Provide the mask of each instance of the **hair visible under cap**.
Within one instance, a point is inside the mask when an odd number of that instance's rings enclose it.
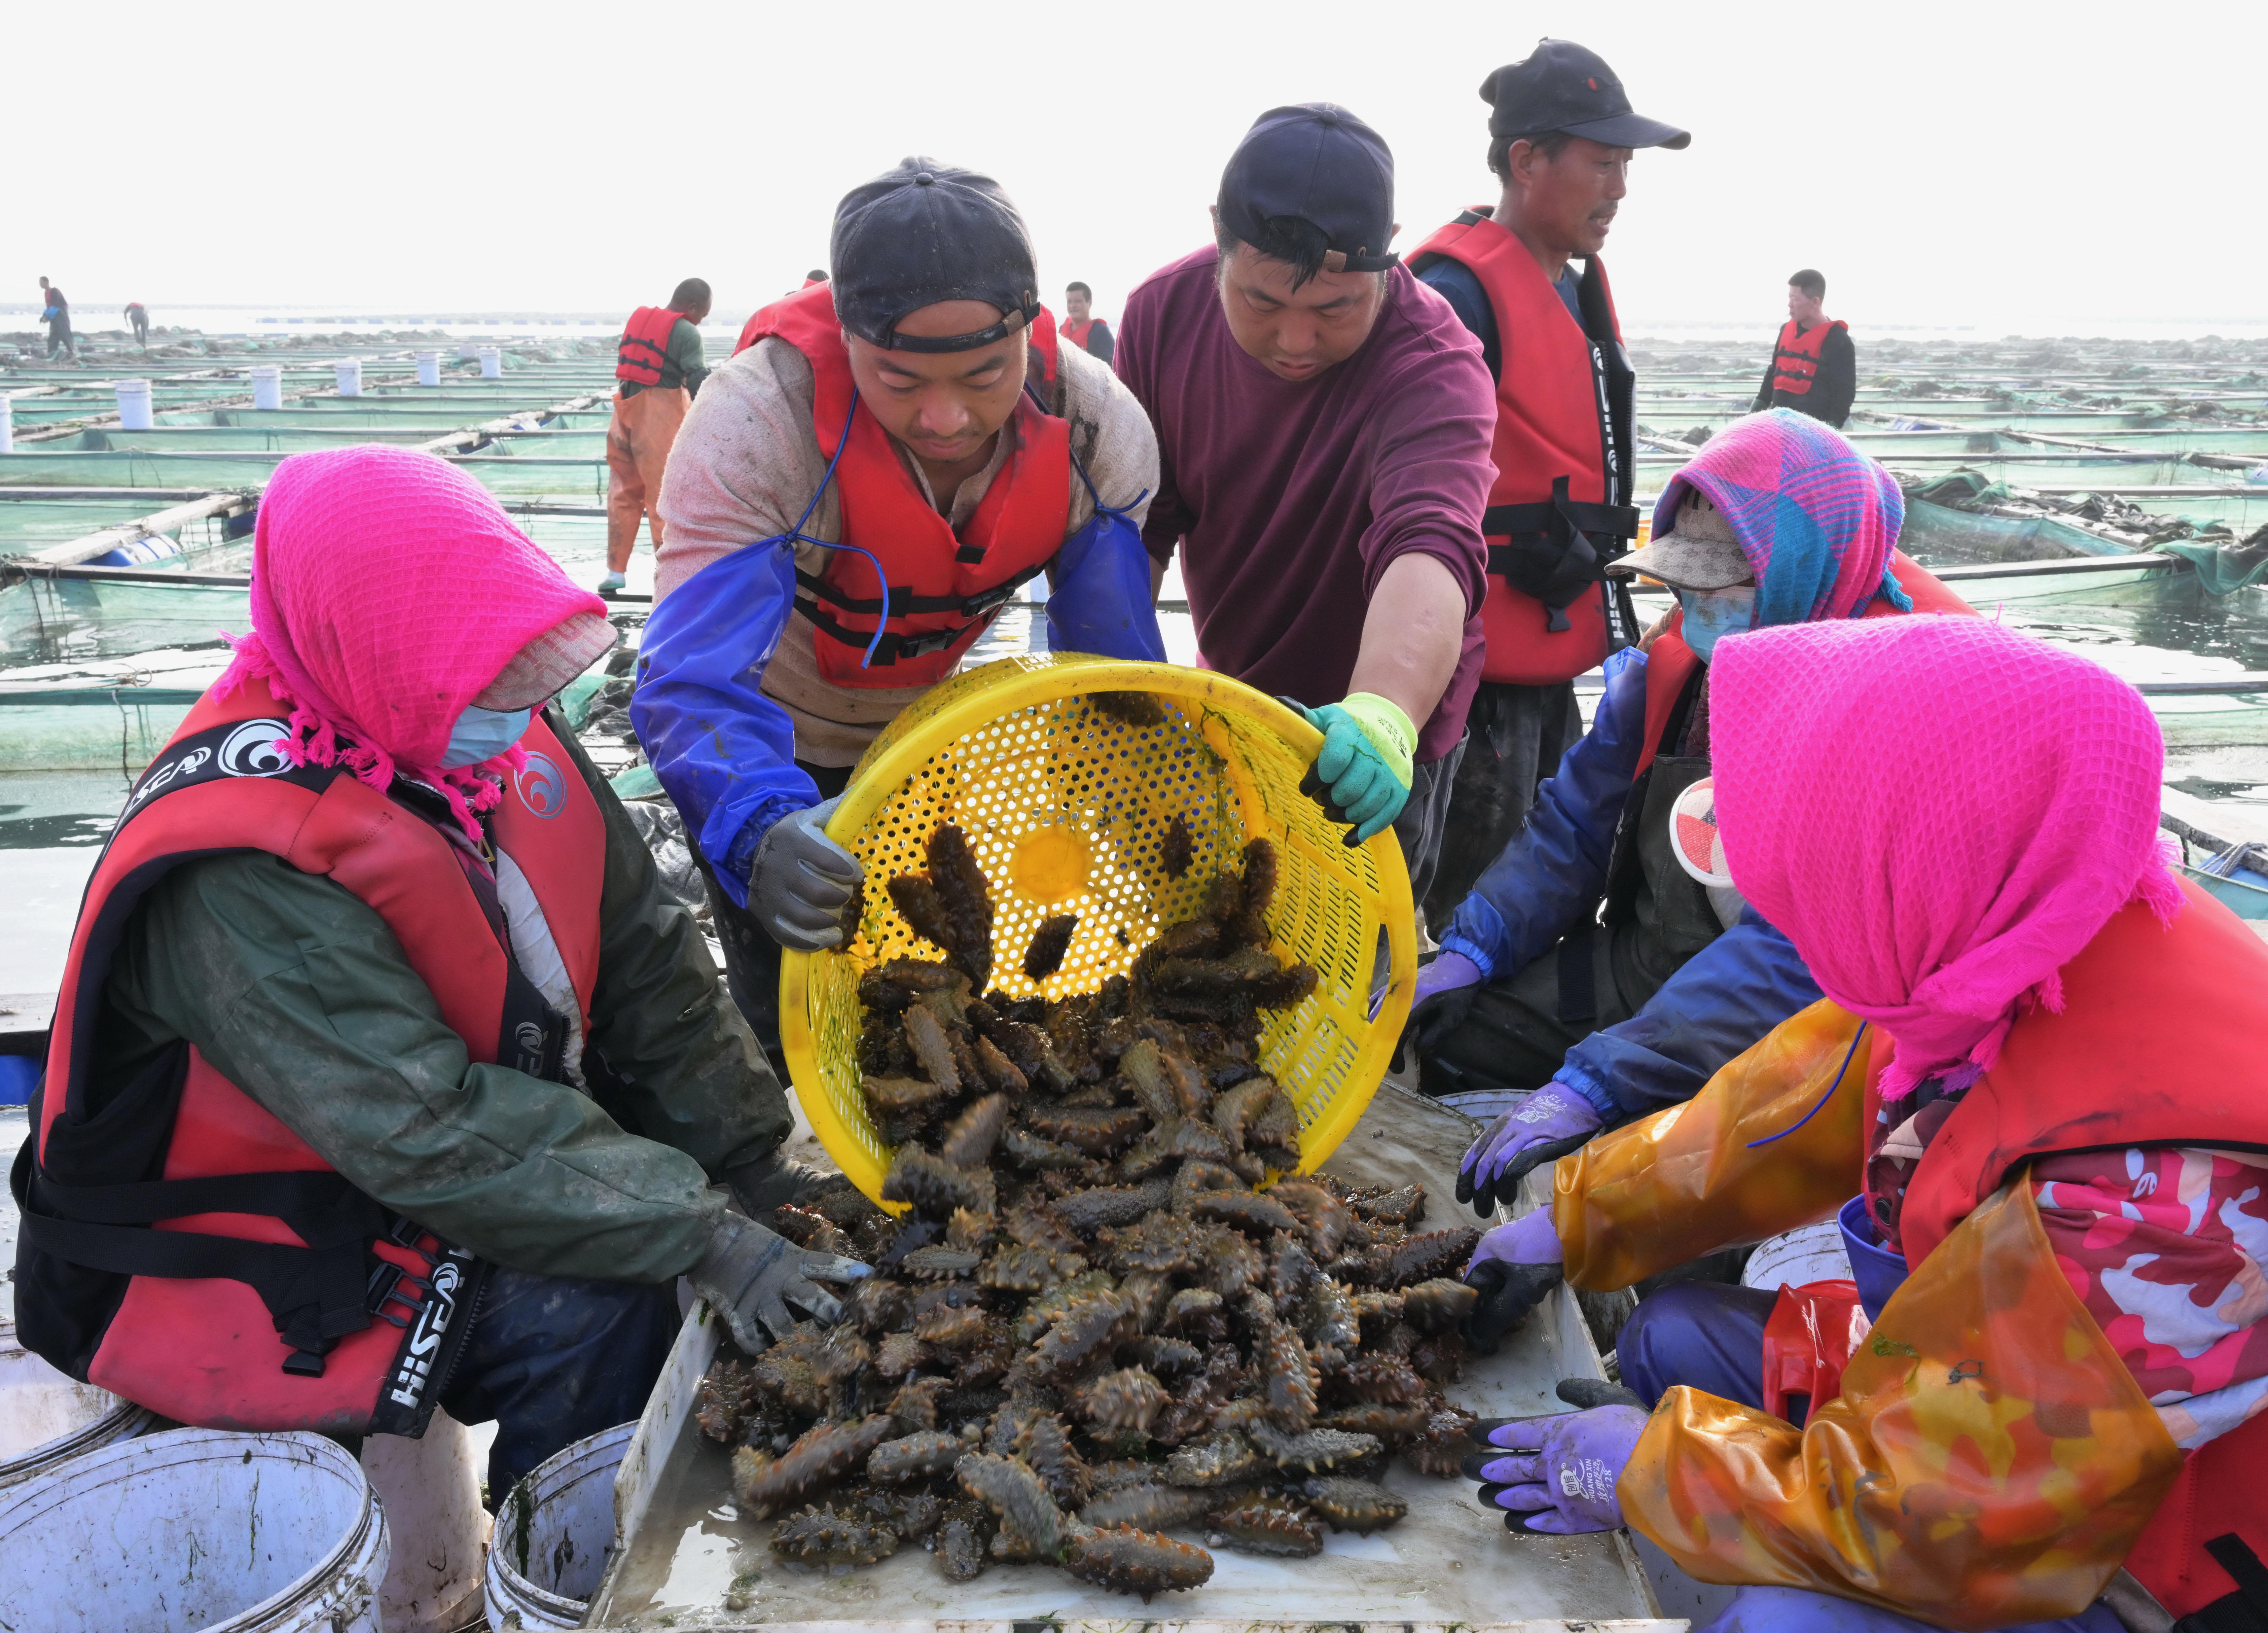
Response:
[[[1492,138],[1487,152],[1487,168],[1501,180],[1509,180],[1509,150],[1514,143],[1525,141],[1547,161],[1556,160],[1573,139],[1571,132],[1554,130],[1514,136],[1498,136]]]
[[[669,308],[681,313],[710,306],[712,303],[711,288],[704,280],[696,277],[682,280],[674,291],[669,303]]]
[[[1813,300],[1823,300],[1827,283],[1822,275],[1815,269],[1805,268],[1792,274],[1787,281],[1790,286],[1802,291]]]
[[[1329,238],[1320,227],[1300,217],[1277,217],[1263,219],[1262,239],[1248,246],[1263,257],[1286,263],[1293,268],[1292,288],[1297,290],[1322,272],[1329,247]],[[1225,224],[1217,224],[1216,241],[1224,265],[1238,246],[1247,242]]]

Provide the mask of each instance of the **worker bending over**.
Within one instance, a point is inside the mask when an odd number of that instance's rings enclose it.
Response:
[[[1470,1273],[1494,1319],[1562,1277],[1583,1289],[1618,1288],[1697,1253],[1839,1215],[1854,1278],[1773,1291],[1686,1283],[1644,1299],[1617,1343],[1632,1402],[1490,1426],[1468,1470],[1513,1526],[1557,1534],[1632,1526],[1692,1577],[1742,1589],[1712,1629],[1800,1633],[2013,1628],[2073,1633],[2257,1628],[2268,1524],[2268,1335],[2263,1329],[2268,1196],[2268,952],[2241,919],[2169,872],[2157,833],[2164,750],[2146,700],[2097,665],[1978,618],[1925,617],[1757,631],[1723,642],[1713,676],[1716,827],[1731,880],[1786,932],[1828,995],[1719,1074],[1679,1117],[1634,1123],[1557,1165],[1551,1203],[1488,1234]]]
[[[1894,548],[1904,510],[1896,480],[1834,432],[1798,416],[1778,411],[1730,425],[1672,479],[1657,506],[1653,542],[1611,567],[1659,579],[1675,591],[1679,606],[1641,646],[1612,658],[1591,731],[1569,749],[1528,819],[1440,931],[1441,953],[1420,971],[1410,1024],[1429,1094],[1535,1090],[1474,1144],[1461,1179],[1486,1213],[1530,1167],[1574,1149],[1596,1131],[1691,1098],[1723,1064],[1819,995],[1788,940],[1732,891],[1707,887],[1675,860],[1672,807],[1712,769],[1711,656],[1720,636],[1756,628],[1923,610],[1966,611],[1964,603]]]
[[[1788,321],[1783,326],[1752,408],[1788,408],[1838,428],[1845,424],[1856,395],[1855,351],[1845,323],[1824,317],[1825,279],[1818,271],[1806,268],[1791,275],[1787,295]]]
[[[700,278],[681,281],[666,307],[640,307],[632,313],[618,342],[617,386],[608,432],[608,570],[598,587],[603,596],[622,588],[642,519],[648,520],[657,555],[662,546],[664,526],[659,504],[666,462],[693,398],[708,375],[698,327],[710,315],[712,297],[709,284]]]
[[[1393,826],[1420,901],[1434,867],[1469,704],[1481,669],[1484,556],[1479,527],[1489,482],[1493,392],[1476,342],[1446,305],[1397,263],[1392,157],[1381,137],[1344,108],[1310,103],[1263,114],[1228,160],[1213,210],[1217,241],[1153,274],[1127,299],[1116,365],[1157,427],[1163,476],[1144,533],[1160,578],[1179,547],[1203,664],[1296,702],[1326,737],[1314,769],[1328,805],[1362,840]]]
[[[1451,800],[1440,866],[1425,903],[1429,925],[1445,923],[1481,872],[1520,828],[1539,783],[1581,731],[1572,680],[1638,638],[1627,589],[1603,577],[1604,565],[1636,536],[1639,514],[1632,505],[1634,379],[1600,254],[1620,206],[1634,149],[1686,147],[1688,132],[1633,113],[1624,88],[1601,57],[1571,42],[1543,40],[1528,59],[1494,70],[1480,90],[1491,107],[1487,165],[1501,183],[1497,202],[1466,210],[1411,253],[1410,269],[1445,298],[1479,340],[1495,388],[1494,480],[1484,516],[1490,578],[1482,615],[1487,646]]]
[[[638,833],[547,699],[614,644],[598,598],[576,588],[473,479],[427,453],[367,446],[294,456],[276,467],[256,528],[251,636],[138,781],[87,888],[59,997],[33,1138],[17,1169],[16,1318],[23,1342],[62,1370],[189,1425],[420,1435],[437,1403],[463,1422],[498,1421],[488,1476],[492,1499],[567,1443],[638,1416],[678,1327],[675,1278],[688,1276],[749,1348],[835,1302],[809,1279],[862,1274],[851,1262],[803,1252],[747,1217],[814,1192],[817,1176],[779,1154],[792,1117],[774,1074],[718,989],[703,936],[663,886]]]
[[[768,1049],[776,1049],[779,950],[830,947],[861,866],[822,831],[860,754],[890,720],[952,672],[1020,585],[1046,571],[1052,649],[1162,660],[1138,527],[1158,475],[1156,445],[1138,407],[1102,364],[1058,342],[1052,317],[1038,303],[1035,256],[1021,216],[994,180],[924,158],[913,158],[845,195],[833,224],[832,276],[757,313],[745,347],[715,373],[688,420],[662,497],[668,533],[658,566],[658,605],[644,634],[631,717],[658,776],[679,806],[709,877],[733,994]]]

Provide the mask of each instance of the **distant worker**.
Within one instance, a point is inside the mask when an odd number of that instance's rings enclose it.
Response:
[[[1022,216],[993,180],[915,157],[847,194],[832,226],[832,278],[767,306],[751,321],[752,342],[717,371],[688,418],[661,497],[666,527],[631,716],[651,763],[681,813],[706,874],[733,995],[768,1049],[777,1050],[780,950],[835,946],[862,866],[823,831],[857,761],[887,724],[953,673],[1020,586],[1046,571],[1050,649],[1162,660],[1139,530],[1145,495],[1157,487],[1157,447],[1139,407],[1106,367],[1059,339],[1037,296],[1036,259]]]
[[[143,304],[137,301],[125,306],[123,314],[133,329],[137,344],[146,349],[150,327],[148,314]]]
[[[69,302],[60,288],[51,284],[48,277],[42,276],[38,280],[41,291],[42,319],[48,326],[47,360],[53,360],[60,349],[74,364],[78,360],[70,318]]]
[[[681,282],[666,307],[640,307],[633,313],[618,342],[617,388],[606,448],[609,475],[608,506],[608,571],[597,587],[602,596],[622,589],[642,519],[648,519],[657,555],[662,545],[663,524],[658,505],[666,460],[695,394],[707,374],[698,326],[708,317],[713,297],[706,281],[689,278]]]
[[[1495,396],[1476,340],[1388,249],[1395,231],[1393,157],[1381,136],[1345,108],[1311,103],[1263,113],[1227,161],[1214,211],[1216,241],[1151,275],[1127,299],[1116,364],[1158,429],[1163,475],[1144,532],[1160,581],[1178,548],[1204,664],[1298,704],[1326,736],[1314,769],[1332,813],[1363,841],[1392,826],[1420,899],[1433,872],[1469,703],[1481,671],[1485,555],[1481,535]]]
[[[1638,636],[1626,587],[1602,580],[1602,567],[1634,538],[1632,433],[1634,378],[1599,253],[1617,214],[1634,149],[1686,147],[1689,132],[1634,113],[1623,85],[1602,58],[1572,41],[1542,40],[1528,58],[1490,73],[1479,93],[1491,107],[1487,165],[1501,183],[1497,203],[1466,210],[1411,253],[1411,270],[1446,298],[1479,340],[1496,386],[1495,477],[1484,520],[1491,577],[1482,614],[1487,648],[1450,807],[1440,867],[1425,904],[1429,927],[1445,923],[1482,871],[1521,827],[1537,787],[1581,729],[1572,680]]]
[[[704,938],[550,698],[615,644],[599,599],[573,585],[469,474],[419,451],[362,445],[285,459],[265,489],[254,536],[250,635],[137,784],[90,881],[59,993],[35,1139],[18,1163],[18,1335],[56,1367],[193,1427],[420,1435],[438,1402],[462,1423],[498,1422],[487,1474],[495,1497],[563,1445],[640,1413],[680,1326],[676,1282],[686,1276],[750,1350],[836,1305],[812,1279],[857,1279],[865,1267],[796,1247],[755,1221],[832,1187],[779,1150],[793,1122],[779,1083],[719,989]]]
[[[814,284],[821,284],[828,282],[828,275],[825,268],[813,268],[806,271],[804,287],[809,287]]]
[[[1845,423],[1856,393],[1855,352],[1844,321],[1826,319],[1823,311],[1825,280],[1820,272],[1808,268],[1794,273],[1789,280],[1787,303],[1789,320],[1780,332],[1772,359],[1752,407],[1756,411],[1775,407],[1790,408],[1839,429]]]
[[[1092,316],[1092,290],[1086,283],[1075,281],[1067,285],[1065,297],[1066,320],[1059,327],[1063,336],[1107,364],[1113,361],[1115,341],[1108,322]]]

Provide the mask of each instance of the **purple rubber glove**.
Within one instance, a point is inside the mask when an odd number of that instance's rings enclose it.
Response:
[[[1400,1070],[1413,1033],[1421,1049],[1431,1050],[1442,1038],[1463,1026],[1469,1013],[1474,995],[1484,982],[1484,973],[1471,959],[1459,953],[1444,951],[1421,967],[1415,985],[1410,1010],[1393,1059],[1393,1070]]]
[[[1550,1208],[1539,1208],[1483,1235],[1462,1278],[1480,1292],[1479,1301],[1465,1318],[1464,1331],[1468,1342],[1484,1354],[1493,1354],[1503,1338],[1564,1279],[1562,1249]]]
[[[1599,1113],[1580,1092],[1555,1079],[1537,1089],[1511,1111],[1498,1118],[1472,1144],[1461,1165],[1457,1188],[1458,1200],[1469,1203],[1480,1217],[1488,1217],[1498,1203],[1511,1201],[1522,1178],[1533,1168],[1579,1150],[1603,1124]]]
[[[1507,1529],[1551,1534],[1567,1534],[1618,1529],[1624,1524],[1615,1486],[1628,1461],[1650,1416],[1640,1406],[1609,1405],[1558,1416],[1513,1421],[1489,1429],[1485,1444],[1503,1450],[1503,1456],[1484,1453],[1467,1460],[1467,1472],[1483,1483],[1480,1497],[1484,1505],[1507,1511]]]

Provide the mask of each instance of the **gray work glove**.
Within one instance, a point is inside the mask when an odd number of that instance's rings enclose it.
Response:
[[[841,1319],[841,1305],[818,1282],[849,1283],[871,1275],[870,1268],[854,1260],[799,1249],[784,1238],[733,1212],[724,1213],[705,1252],[687,1275],[695,1290],[722,1316],[738,1345],[751,1355],[762,1351],[772,1339],[787,1337],[796,1323],[791,1303],[826,1325]]]
[[[784,949],[810,952],[833,947],[840,942],[842,909],[864,876],[864,867],[855,857],[825,835],[824,827],[841,800],[840,797],[776,820],[759,842],[749,867],[748,908],[769,934]]]
[[[843,1174],[791,1159],[777,1149],[762,1157],[725,1171],[724,1181],[742,1210],[757,1219],[784,1204],[803,1205],[850,1183]]]

